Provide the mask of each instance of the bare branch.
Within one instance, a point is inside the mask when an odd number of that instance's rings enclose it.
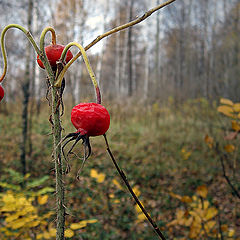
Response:
[[[120,31],[130,27],[137,24],[141,22],[147,18],[153,13],[177,0],[170,0],[166,2],[162,4],[161,4],[158,6],[151,9],[144,14],[140,17],[139,17],[132,21],[122,25],[114,28],[107,32],[99,36],[89,44],[85,47],[85,50],[87,50],[90,48],[102,39],[112,34]]]
[[[155,12],[168,5],[177,0],[170,0],[153,8],[146,12],[140,17],[139,17],[132,21],[114,28],[107,32],[101,35],[100,35],[90,43],[84,48],[86,52],[89,49],[102,39],[114,33],[116,33],[127,28],[128,28],[141,22],[147,18]],[[79,57],[81,56],[81,52],[79,52],[68,62],[69,66]]]

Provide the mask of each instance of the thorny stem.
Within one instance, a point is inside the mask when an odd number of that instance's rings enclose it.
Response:
[[[65,217],[64,190],[64,182],[63,175],[64,175],[62,158],[61,153],[61,132],[62,130],[60,117],[59,104],[58,105],[59,99],[58,88],[54,87],[55,77],[54,72],[53,72],[45,53],[44,44],[44,40],[47,32],[51,30],[52,36],[52,43],[56,42],[56,38],[54,29],[47,27],[42,32],[40,39],[40,44],[41,54],[39,56],[44,65],[48,75],[51,87],[52,97],[52,111],[51,115],[53,119],[52,131],[53,133],[53,154],[55,162],[55,167],[56,189],[56,202],[57,208],[56,212],[57,212],[56,240],[64,240]]]
[[[93,84],[95,88],[96,94],[97,103],[101,104],[101,97],[100,93],[99,86],[94,73],[91,66],[84,48],[83,49],[82,45],[76,42],[70,42],[70,43],[66,45],[62,53],[61,57],[59,61],[65,62],[64,61],[65,57],[69,48],[73,46],[74,46],[78,47],[82,55],[86,66],[89,74],[91,78]],[[70,66],[72,64],[67,63],[64,67],[60,74],[59,74],[55,84],[56,87],[60,87],[61,85],[62,80],[67,70]]]
[[[37,53],[40,54],[40,50],[35,41],[30,32],[20,25],[16,24],[8,24],[3,30],[1,34],[1,48],[4,61],[4,67],[2,76],[0,78],[0,82],[2,82],[6,74],[7,70],[7,56],[5,48],[5,44],[4,39],[5,41],[5,35],[8,29],[9,30],[11,28],[16,28],[22,31],[26,36],[31,43]]]
[[[112,159],[113,163],[122,179],[127,187],[130,193],[134,199],[137,204],[140,208],[148,220],[149,222],[152,226],[159,237],[160,239],[165,240],[167,239],[165,238],[155,222],[154,221],[150,216],[141,203],[132,189],[132,188],[129,183],[125,174],[121,169],[117,163],[110,149],[106,135],[107,134],[103,134],[107,148],[107,150],[109,154],[111,159]]]

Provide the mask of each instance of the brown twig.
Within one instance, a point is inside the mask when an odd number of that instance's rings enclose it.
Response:
[[[240,194],[236,188],[234,186],[228,176],[227,176],[224,162],[224,158],[227,159],[227,158],[226,154],[220,152],[218,144],[219,145],[218,143],[217,143],[215,148],[216,152],[220,157],[220,161],[223,173],[223,175],[228,184],[231,188],[235,195],[240,199]]]
[[[155,222],[150,216],[141,203],[132,189],[132,188],[129,183],[125,174],[121,169],[117,163],[110,149],[106,135],[106,134],[103,135],[104,137],[107,148],[107,150],[113,162],[113,163],[122,179],[127,187],[130,193],[134,199],[137,204],[140,208],[148,220],[149,222],[152,226],[159,237],[160,239],[165,240],[167,239],[165,238]]]

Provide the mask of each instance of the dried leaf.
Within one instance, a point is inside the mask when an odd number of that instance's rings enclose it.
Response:
[[[237,121],[233,120],[232,123],[232,129],[236,131],[240,131],[240,125]]]
[[[236,112],[240,112],[240,103],[235,103],[233,106],[234,111]]]
[[[227,144],[227,146],[226,144],[224,148],[226,152],[230,153],[234,151],[235,150],[235,146],[231,144]]]
[[[196,190],[196,193],[203,198],[206,198],[208,191],[206,186],[204,185],[200,186],[198,186]]]
[[[38,196],[38,203],[41,205],[45,205],[43,204],[47,203],[48,199],[48,195],[44,195],[42,196]]]
[[[205,216],[204,219],[205,220],[207,221],[213,218],[217,215],[218,211],[215,207],[210,207],[207,211]]]
[[[213,142],[214,142],[212,137],[211,137],[208,135],[206,135],[204,139],[205,143],[210,147],[208,148],[212,148],[213,146]]]
[[[133,191],[137,197],[139,197],[141,193],[138,186],[134,186],[133,189]]]
[[[220,101],[221,104],[224,104],[232,106],[234,105],[232,101],[228,99],[225,98],[221,98]]]
[[[192,203],[192,198],[188,196],[182,196],[181,201],[181,202],[188,203]]]
[[[77,223],[72,223],[70,226],[71,229],[74,230],[80,229],[85,227],[88,225],[86,224],[95,223],[99,221],[96,219],[91,219],[89,220],[84,220]]]
[[[235,118],[235,115],[233,113],[233,108],[229,106],[223,105],[221,107],[220,105],[217,109],[218,112],[220,112],[229,117]]]
[[[236,138],[238,134],[238,132],[231,132],[226,136],[223,138],[226,140],[232,140]]]
[[[66,229],[65,232],[65,236],[66,238],[70,238],[74,236],[74,232],[70,229]]]
[[[121,190],[123,190],[123,188],[119,182],[114,178],[112,181],[114,185],[115,185]]]
[[[235,230],[233,229],[229,229],[228,233],[228,237],[233,237],[235,233]]]
[[[100,183],[104,182],[105,178],[105,174],[101,173],[98,173],[95,169],[91,169],[90,174],[91,177],[96,179],[97,182]]]

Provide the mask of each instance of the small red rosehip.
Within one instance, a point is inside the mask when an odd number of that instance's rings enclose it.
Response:
[[[45,47],[45,49],[46,55],[53,70],[56,70],[57,66],[57,62],[60,58],[65,46],[64,45],[56,44],[52,44],[54,45],[49,45]],[[73,55],[70,50],[68,50],[66,56],[65,61],[66,63],[70,61],[73,57]],[[39,57],[39,55],[37,55],[37,61],[39,66],[44,69],[45,68],[42,62]]]
[[[72,151],[74,147],[78,142],[78,141],[82,139],[84,147],[85,145],[84,152],[84,160],[82,166],[87,158],[91,155],[91,147],[89,137],[94,136],[104,135],[109,128],[110,122],[110,116],[108,112],[105,107],[100,104],[94,103],[81,103],[73,107],[71,114],[71,119],[72,123],[77,130],[77,132],[69,133],[63,140],[64,143],[62,147],[62,150],[64,158],[67,162],[66,158]],[[64,150],[65,146],[70,142],[76,140],[72,146],[66,156]],[[66,170],[69,171],[69,165]]]
[[[0,83],[0,101],[3,99],[4,95],[4,90],[2,86],[1,85]]]
[[[73,107],[71,114],[71,119],[72,123],[77,130],[81,135],[93,136],[97,136],[102,135],[108,130],[110,123],[110,116],[108,112],[105,107],[100,104],[94,103],[81,103]]]

